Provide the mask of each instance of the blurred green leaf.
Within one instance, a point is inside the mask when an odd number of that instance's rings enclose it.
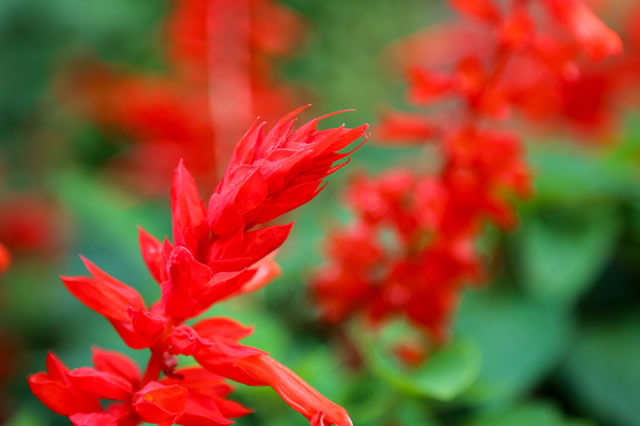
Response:
[[[111,247],[116,247],[124,253],[131,255],[137,261],[141,259],[137,241],[137,227],[140,225],[159,238],[168,232],[169,216],[168,205],[160,209],[155,208],[136,201],[133,197],[105,181],[98,179],[94,175],[76,170],[69,170],[56,176],[54,183],[51,187],[64,205],[70,209],[79,223],[86,228],[87,233],[84,237]]]
[[[640,425],[640,315],[606,319],[597,323],[590,324],[582,329],[571,349],[566,363],[562,370],[562,374],[569,386],[571,395],[577,399],[584,409],[608,424],[623,425]]]
[[[560,410],[550,404],[538,402],[526,403],[488,414],[482,415],[468,422],[468,426],[570,426],[586,426],[592,424],[586,421],[578,420],[566,419],[563,415]]]
[[[7,426],[34,426],[46,424],[45,423],[40,411],[42,411],[41,407],[37,407],[30,404],[23,404],[13,415],[11,418],[7,419],[4,425]]]
[[[620,230],[620,221],[614,206],[606,205],[587,209],[583,207],[546,218],[539,215],[531,215],[524,220],[516,238],[519,266],[515,272],[521,276],[520,281],[534,297],[548,302],[569,305],[573,304],[595,281],[611,255]]]
[[[561,311],[514,294],[496,289],[468,292],[465,296],[457,316],[454,335],[467,339],[479,349],[482,361],[478,379],[463,398],[474,403],[500,404],[516,398],[538,383],[560,359],[564,353],[571,328],[569,319]]]
[[[597,151],[588,150],[583,147],[564,145],[560,143],[551,144],[534,144],[529,147],[529,158],[535,177],[536,198],[531,203],[537,205],[551,203],[557,203],[564,205],[579,202],[624,199],[632,199],[640,196],[640,186],[638,182],[637,166],[626,161],[620,161],[615,155]]]
[[[366,336],[362,334],[361,343],[365,360],[376,374],[406,393],[418,395],[442,401],[447,401],[451,400],[469,388],[477,376],[480,364],[479,355],[474,345],[464,340],[454,341],[439,349],[434,353],[420,366],[416,368],[410,368],[401,363],[390,349],[394,346],[392,341],[397,337],[399,328],[397,323],[386,327],[382,336]]]

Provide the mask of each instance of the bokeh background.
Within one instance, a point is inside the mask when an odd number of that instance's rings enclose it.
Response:
[[[361,348],[364,361],[357,369],[336,332],[320,322],[308,289],[310,273],[323,261],[322,240],[335,225],[349,222],[349,214],[341,201],[341,188],[355,172],[374,174],[397,165],[430,161],[428,150],[376,146],[376,134],[331,181],[317,199],[290,215],[297,221],[289,240],[277,255],[284,274],[260,292],[214,307],[213,311],[257,327],[247,343],[268,351],[332,400],[347,408],[356,425],[640,425],[640,127],[637,110],[628,106],[615,110],[616,125],[596,142],[578,133],[526,133],[527,158],[534,172],[534,197],[519,204],[520,226],[508,235],[487,226],[484,240],[491,258],[488,277],[482,287],[466,290],[452,327],[452,342],[409,376],[376,345]],[[136,95],[110,80],[110,72],[158,78],[171,71],[167,27],[178,1],[155,1],[1,0],[0,13],[0,240],[12,254],[12,265],[0,279],[0,422],[13,426],[68,424],[66,419],[50,413],[29,391],[25,376],[43,369],[47,350],[54,350],[69,367],[89,365],[91,345],[120,350],[142,363],[148,354],[127,349],[107,322],[75,300],[65,289],[57,276],[83,274],[79,252],[153,301],[159,294],[138,254],[137,224],[155,235],[170,235],[169,180],[154,163],[180,158],[180,146],[161,157],[139,152],[135,132],[126,132],[108,112],[93,110],[87,98],[125,105],[136,102]],[[284,53],[265,57],[273,77],[290,91],[294,105],[312,103],[311,116],[352,107],[357,111],[326,120],[328,124],[375,122],[386,107],[406,107],[404,77],[395,71],[388,52],[393,42],[452,16],[440,1],[412,0],[393,1],[281,0],[298,22],[290,28],[296,41]],[[238,386],[235,396],[257,412],[237,421],[241,425],[293,425],[306,423],[270,389]],[[611,27],[623,32],[635,1],[625,0],[600,8]],[[215,163],[224,162],[221,153],[208,170],[206,159],[199,175],[203,191],[215,186]],[[266,102],[258,115],[269,117],[274,104]],[[217,136],[217,144],[234,143]]]

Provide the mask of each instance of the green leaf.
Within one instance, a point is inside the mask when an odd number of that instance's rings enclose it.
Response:
[[[389,350],[391,340],[398,335],[399,328],[396,323],[386,327],[381,337],[375,338],[368,336],[360,340],[365,360],[376,374],[402,391],[410,394],[419,395],[441,401],[450,401],[468,389],[477,377],[480,364],[480,359],[475,346],[467,341],[461,340],[454,341],[439,349],[433,354],[419,368],[409,368],[402,364]]]
[[[586,412],[590,412],[603,423],[621,425],[640,425],[640,316],[636,315],[629,317],[609,318],[602,322],[589,324],[582,329],[570,351],[565,365],[562,370],[562,374],[570,388],[569,394],[575,397]]]
[[[89,173],[77,170],[70,170],[57,175],[51,187],[63,204],[69,208],[74,215],[77,222],[86,229],[87,233],[80,237],[90,237],[90,240],[106,246],[112,249],[116,247],[125,254],[134,256],[137,262],[140,258],[137,237],[137,228],[140,224],[147,230],[159,238],[168,233],[169,215],[169,208],[168,203],[162,207],[138,202],[130,195]]]
[[[610,257],[619,234],[620,222],[615,209],[609,205],[586,209],[582,205],[579,210],[575,209],[554,212],[545,216],[539,215],[531,215],[524,221],[516,238],[520,267],[516,269],[521,276],[520,280],[531,294],[538,299],[567,306],[572,305],[595,281]]]
[[[535,204],[556,203],[564,204],[574,202],[595,201],[623,199],[633,199],[640,196],[640,188],[637,177],[637,166],[628,161],[620,161],[615,152],[611,153],[604,151],[587,150],[583,148],[559,143],[551,144],[532,144],[529,148],[529,159],[534,170],[536,194]]]
[[[39,406],[35,406],[29,403],[22,405],[10,418],[6,420],[5,426],[32,426],[46,424],[46,422],[43,417],[42,413],[43,409]]]
[[[521,296],[494,289],[482,291],[473,291],[466,294],[457,316],[454,335],[468,340],[478,348],[482,361],[478,379],[463,398],[474,403],[491,404],[500,404],[517,398],[535,385],[553,368],[563,355],[570,332],[570,321],[560,310],[525,298]]]
[[[468,426],[551,426],[586,426],[592,424],[583,420],[566,419],[559,409],[549,404],[540,402],[529,402],[492,413],[479,416],[469,422]]]

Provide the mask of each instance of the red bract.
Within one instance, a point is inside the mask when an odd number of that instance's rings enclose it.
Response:
[[[188,426],[230,424],[229,418],[241,416],[250,412],[239,404],[224,398],[233,389],[223,381],[227,378],[254,386],[270,386],[315,426],[352,425],[346,411],[325,398],[291,371],[261,351],[237,342],[253,331],[227,318],[211,318],[199,321],[192,328],[183,322],[200,314],[218,301],[263,287],[279,270],[271,255],[286,239],[291,226],[265,226],[267,222],[311,200],[321,188],[321,181],[344,164],[334,165],[350,153],[337,153],[365,134],[367,124],[356,128],[316,129],[320,117],[293,130],[297,110],[284,117],[265,135],[263,131],[264,123],[253,126],[237,146],[224,177],[211,197],[208,209],[201,199],[194,180],[181,161],[175,172],[171,194],[173,244],[166,239],[163,244],[140,228],[139,235],[142,256],[152,276],[162,288],[162,299],[148,308],[136,290],[112,277],[82,257],[91,277],[62,277],[67,289],[83,303],[106,318],[129,347],[136,349],[150,348],[151,357],[143,375],[133,362],[121,354],[95,349],[93,358],[95,369],[84,367],[69,371],[51,354],[47,360],[47,372],[30,376],[29,383],[34,394],[55,413],[68,416],[75,425],[134,425],[144,422],[167,425],[175,423]],[[177,369],[177,355],[193,356],[203,368]],[[104,399],[116,401],[103,410],[99,401]]]
[[[409,100],[417,106],[430,106],[444,97],[456,99],[455,109],[442,120],[418,113],[390,112],[382,117],[377,133],[381,139],[434,145],[442,156],[434,173],[424,174],[401,169],[388,172],[376,178],[361,177],[353,182],[346,197],[356,216],[354,226],[333,233],[327,244],[328,265],[317,273],[312,282],[314,296],[327,322],[339,323],[361,313],[373,324],[395,316],[405,316],[429,337],[431,343],[439,344],[446,338],[452,313],[465,283],[479,281],[483,274],[482,262],[475,248],[483,224],[488,221],[505,229],[511,229],[518,220],[509,199],[526,197],[531,191],[528,170],[520,137],[516,132],[498,127],[517,110],[530,120],[551,119],[579,122],[584,126],[598,125],[607,120],[597,104],[615,83],[595,71],[584,72],[579,65],[581,51],[590,59],[598,60],[621,52],[620,38],[578,0],[544,0],[539,10],[551,14],[551,20],[534,19],[533,2],[513,0],[507,8],[492,0],[450,0],[452,7],[476,23],[457,22],[420,35],[395,49],[409,80]]]
[[[178,0],[171,2],[171,13],[163,30],[167,37],[163,45],[169,60],[169,72],[164,75],[125,72],[94,61],[71,73],[61,91],[63,98],[106,129],[117,129],[131,138],[135,145],[116,161],[118,176],[127,176],[143,189],[150,192],[162,192],[175,166],[175,158],[184,158],[197,178],[210,179],[221,172],[233,149],[232,142],[237,140],[256,115],[264,113],[267,120],[274,120],[293,108],[296,103],[293,89],[279,82],[271,63],[274,58],[284,57],[292,52],[302,32],[302,22],[296,14],[272,0]]]

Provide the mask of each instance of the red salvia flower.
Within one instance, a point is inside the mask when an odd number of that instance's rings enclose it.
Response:
[[[456,99],[455,110],[442,120],[418,113],[389,112],[383,115],[376,133],[381,139],[400,140],[411,144],[426,143],[436,146],[442,157],[434,173],[426,174],[396,168],[376,178],[360,177],[353,182],[347,193],[347,200],[355,213],[355,223],[349,228],[334,232],[327,243],[328,265],[317,272],[312,281],[314,297],[326,321],[337,324],[361,313],[374,325],[393,316],[404,316],[427,335],[427,344],[440,344],[448,335],[450,318],[465,282],[478,282],[483,276],[482,262],[474,247],[486,220],[508,230],[518,222],[510,198],[525,198],[531,191],[528,170],[520,137],[512,130],[497,130],[502,122],[518,112],[532,121],[554,119],[591,125],[606,122],[599,100],[606,98],[614,83],[597,71],[583,71],[580,54],[584,53],[591,60],[598,61],[621,52],[621,39],[579,0],[543,0],[541,10],[552,16],[550,20],[534,19],[530,1],[512,0],[507,8],[492,0],[450,0],[450,6],[475,23],[457,22],[425,32],[397,47],[395,52],[408,77],[410,102],[418,106],[430,106],[444,97]],[[397,354],[410,363],[421,358],[401,350]]]
[[[47,361],[47,372],[29,376],[29,383],[34,394],[54,412],[68,417],[76,425],[134,425],[144,422],[162,425],[179,424],[187,426],[230,424],[229,419],[247,414],[249,410],[226,398],[233,388],[225,382],[226,378],[253,386],[270,386],[290,405],[316,426],[349,426],[351,422],[345,410],[327,399],[288,369],[260,350],[238,342],[253,331],[227,318],[207,318],[187,327],[183,321],[197,316],[220,300],[257,289],[266,284],[279,270],[271,255],[286,239],[292,225],[257,227],[311,200],[321,189],[321,181],[342,166],[334,163],[350,155],[340,151],[365,134],[366,127],[317,130],[320,117],[293,130],[297,110],[282,119],[265,135],[263,123],[254,125],[236,147],[224,177],[211,197],[208,209],[200,196],[194,180],[181,161],[175,172],[171,194],[173,244],[166,239],[162,243],[140,228],[139,238],[142,255],[151,275],[162,288],[161,300],[148,307],[136,290],[112,277],[82,257],[91,277],[61,277],[67,289],[85,305],[102,315],[110,322],[126,344],[134,349],[150,349],[151,357],[144,373],[124,355],[94,348],[94,368],[83,367],[70,371],[51,353]],[[177,369],[176,355],[193,356],[202,367]],[[114,401],[104,410],[99,402],[104,399]]]

